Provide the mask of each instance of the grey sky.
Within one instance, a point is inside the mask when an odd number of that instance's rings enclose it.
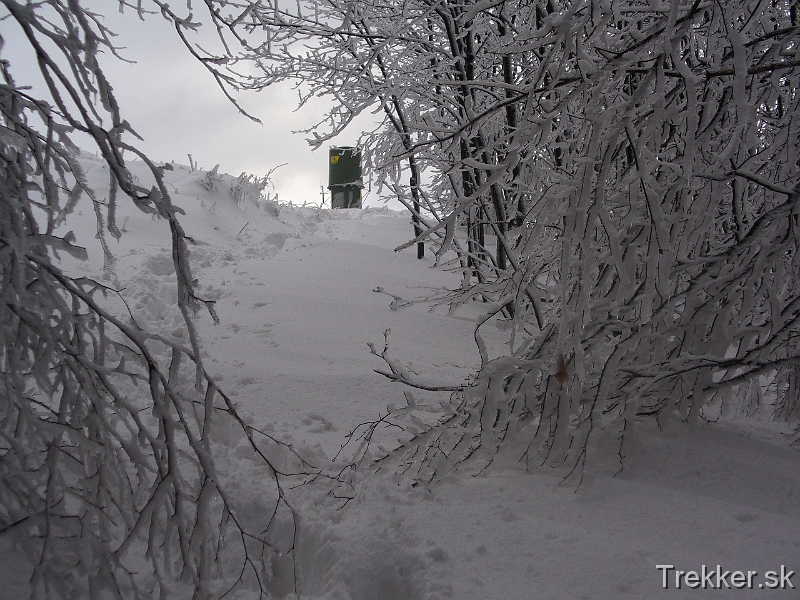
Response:
[[[137,62],[129,64],[107,55],[101,63],[114,89],[123,116],[145,140],[137,145],[155,160],[188,164],[189,153],[202,169],[210,170],[218,163],[221,171],[236,175],[242,172],[264,175],[274,166],[287,163],[272,175],[280,201],[298,203],[320,201],[320,186],[327,185],[327,145],[313,152],[302,135],[291,132],[306,128],[320,120],[324,103],[297,111],[297,93],[287,85],[239,95],[243,107],[262,121],[261,125],[243,116],[231,105],[208,73],[187,51],[170,25],[158,15],[151,15],[143,23],[134,12],[127,10],[120,16],[116,0],[95,0],[89,4],[106,15],[107,25],[118,34],[116,41],[124,57]],[[12,72],[19,82],[29,83],[25,70],[33,67],[16,53],[20,40],[10,23],[2,22],[0,30],[7,43],[1,55],[11,61]],[[358,137],[361,127],[354,125],[334,143],[341,145],[353,145]],[[382,205],[376,194],[366,196],[367,204]]]

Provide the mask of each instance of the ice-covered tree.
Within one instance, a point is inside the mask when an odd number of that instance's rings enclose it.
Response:
[[[263,597],[271,587],[270,565],[277,552],[291,551],[291,546],[276,547],[273,523],[293,520],[283,488],[286,479],[308,468],[288,447],[243,423],[233,403],[206,373],[192,319],[199,308],[208,308],[214,318],[213,305],[197,294],[188,259],[188,239],[163,180],[163,171],[126,140],[135,138],[98,63],[99,53],[115,54],[112,36],[99,16],[77,0],[28,3],[2,0],[2,32],[16,28],[15,43],[28,45],[45,87],[35,92],[14,82],[14,65],[0,60],[0,363],[0,535],[23,549],[32,566],[31,595],[37,598],[172,598],[180,585],[196,598],[218,597],[238,587]],[[178,301],[188,344],[139,326],[110,281],[77,276],[65,266],[64,256],[86,259],[86,251],[68,228],[77,202],[90,202],[110,273],[114,260],[105,241],[107,236],[120,237],[114,214],[118,202],[127,201],[169,223]],[[216,467],[220,441],[214,432],[236,429],[262,463],[263,500],[271,504],[258,527],[243,517]],[[78,160],[77,144],[95,149],[111,174],[108,190],[91,190]],[[191,18],[180,18],[158,3],[125,6],[142,14],[150,7],[172,21],[180,33],[198,26]],[[154,184],[143,188],[128,170],[125,157],[146,162]],[[211,71],[225,87],[235,81],[215,71]]]
[[[731,2],[616,0],[449,0],[288,2],[264,0],[226,5],[230,15],[219,15],[262,69],[254,85],[294,79],[305,98],[327,94],[335,105],[315,131],[319,144],[367,109],[384,113],[383,127],[362,140],[374,165],[426,228],[417,237],[437,240],[439,257],[456,248],[465,284],[446,299],[455,306],[477,298],[487,303],[475,333],[484,360],[473,384],[460,388],[456,412],[409,443],[423,479],[467,458],[488,460],[511,438],[531,464],[561,465],[578,474],[596,445],[620,446],[624,433],[638,417],[709,419],[742,406],[769,384],[774,408],[783,418],[798,419],[799,372],[798,197],[798,49],[800,29],[797,0],[738,0]],[[498,317],[512,320],[506,352],[491,355],[482,340],[482,327]],[[416,385],[395,362],[390,376]]]

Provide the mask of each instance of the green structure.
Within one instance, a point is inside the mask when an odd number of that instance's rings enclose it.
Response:
[[[363,185],[361,163],[361,152],[357,147],[330,147],[329,152],[329,188],[331,196],[331,208],[362,208],[362,191]]]

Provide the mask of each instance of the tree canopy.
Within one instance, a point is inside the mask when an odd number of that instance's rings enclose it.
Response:
[[[582,465],[592,441],[617,440],[637,417],[715,419],[721,410],[736,410],[769,386],[776,411],[786,418],[798,417],[798,239],[798,7],[796,1],[739,0],[735,2],[667,1],[524,0],[286,3],[276,0],[243,3],[235,14],[221,19],[238,30],[246,55],[261,66],[253,85],[292,79],[307,96],[328,95],[336,104],[315,132],[321,144],[364,110],[383,111],[383,127],[362,141],[380,178],[415,214],[422,228],[415,240],[435,240],[439,260],[455,249],[465,283],[445,300],[455,306],[479,298],[487,310],[476,326],[476,340],[482,349],[481,326],[498,316],[512,323],[506,355],[492,359],[487,352],[475,384],[467,388],[458,427],[470,431],[443,451],[452,464],[482,448],[489,460],[509,431],[531,418],[537,423],[525,454],[550,464]]]
[[[29,3],[2,0],[4,27],[16,26],[34,56],[46,89],[35,92],[14,82],[14,65],[0,60],[0,372],[0,533],[18,542],[32,566],[31,596],[38,598],[165,598],[179,581],[197,598],[218,597],[242,586],[266,596],[270,583],[275,521],[295,523],[284,494],[283,482],[301,473],[316,473],[286,445],[244,423],[232,400],[205,371],[193,317],[203,307],[216,319],[213,302],[198,295],[189,262],[188,246],[194,242],[185,234],[162,176],[168,166],[155,163],[129,141],[137,135],[125,120],[97,58],[100,52],[115,53],[111,33],[100,16],[76,0]],[[139,325],[113,281],[114,258],[105,239],[120,236],[115,209],[124,200],[168,223],[177,297],[186,343]],[[262,467],[266,501],[274,503],[268,527],[256,530],[244,521],[216,468],[219,442],[213,435],[220,426],[237,429]],[[108,279],[78,276],[64,266],[63,256],[86,260],[87,250],[68,227],[78,202],[91,204]],[[95,150],[111,176],[106,190],[91,189],[79,158],[78,142]],[[141,185],[125,163],[132,158],[145,162],[153,185]],[[133,6],[119,3],[128,10],[153,9],[178,22],[166,5]],[[181,26],[196,27],[189,18],[180,20]]]

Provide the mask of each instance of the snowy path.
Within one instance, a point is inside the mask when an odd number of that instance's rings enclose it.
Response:
[[[671,598],[688,592],[674,589],[674,572],[665,591],[657,564],[671,564],[684,571],[710,569],[756,571],[755,588],[768,570],[800,569],[800,465],[796,451],[716,428],[659,432],[644,426],[627,448],[628,468],[617,478],[591,476],[577,493],[552,476],[527,474],[513,465],[504,465],[479,478],[459,477],[425,493],[383,479],[364,483],[358,499],[338,523],[310,522],[308,544],[328,551],[302,562],[307,576],[300,592],[332,598],[374,599],[455,598],[463,599],[584,598]],[[304,224],[308,234],[289,238],[272,258],[237,260],[228,270],[208,268],[202,277],[225,278],[225,287],[236,289],[218,303],[224,324],[204,331],[210,356],[257,424],[281,416],[275,427],[287,440],[321,444],[327,455],[339,447],[347,431],[398,399],[402,390],[371,372],[381,363],[367,353],[366,341],[381,342],[384,328],[392,327],[392,340],[397,352],[417,365],[453,363],[469,366],[476,363],[467,321],[426,312],[421,306],[390,312],[388,297],[371,291],[378,285],[407,297],[414,294],[414,286],[441,284],[441,275],[415,260],[411,251],[395,255],[390,249],[407,238],[407,222],[392,215],[345,213]],[[794,598],[797,590],[736,590],[737,597]],[[694,589],[691,597],[718,597],[734,591]]]
[[[390,310],[391,297],[374,291],[378,286],[411,297],[425,293],[415,287],[458,283],[454,277],[430,269],[431,260],[417,261],[410,251],[395,255],[392,248],[405,240],[410,231],[406,218],[374,212],[349,211],[350,215],[323,212],[319,223],[314,211],[304,219],[301,236],[281,240],[277,254],[266,258],[252,256],[252,239],[243,236],[236,259],[228,266],[212,266],[197,272],[200,279],[225,292],[217,305],[222,324],[214,328],[206,318],[202,331],[213,372],[222,375],[222,384],[236,392],[237,402],[261,424],[270,424],[280,430],[301,436],[303,428],[312,432],[315,444],[326,439],[326,450],[338,449],[344,433],[365,420],[373,418],[391,402],[402,402],[402,388],[372,371],[385,365],[370,354],[366,343],[382,344],[385,329],[391,328],[390,343],[397,354],[440,379],[449,375],[458,384],[478,362],[477,352],[472,349],[470,322],[462,318],[430,313],[421,305],[400,311]],[[428,363],[443,365],[444,376]],[[465,368],[447,368],[446,362]]]

